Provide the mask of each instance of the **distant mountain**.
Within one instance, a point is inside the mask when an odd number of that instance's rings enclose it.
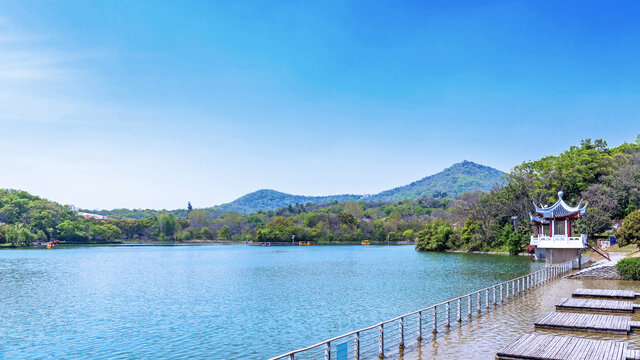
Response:
[[[413,199],[437,193],[446,193],[449,195],[455,195],[471,191],[488,191],[495,185],[504,183],[504,178],[505,173],[494,168],[467,161],[455,164],[439,173],[424,178],[407,185],[388,190],[382,192],[367,198],[368,201],[387,200],[397,201],[402,200]]]
[[[341,195],[319,196],[312,196],[294,195],[267,189],[263,189],[245,195],[237,199],[232,202],[214,207],[224,211],[234,211],[242,213],[250,213],[262,210],[272,210],[290,205],[313,203],[321,203],[335,201],[342,202],[350,200],[360,200],[363,195]]]
[[[336,201],[341,202],[350,200],[383,201],[394,201],[410,199],[431,195],[446,193],[449,197],[466,192],[480,190],[487,191],[497,184],[505,183],[503,177],[505,173],[493,168],[467,161],[455,164],[439,173],[424,178],[407,185],[384,191],[374,195],[351,195],[313,196],[293,195],[273,190],[265,189],[250,193],[228,203],[214,207],[216,210],[229,211],[236,211],[242,213],[249,213],[264,210],[272,210],[290,205]]]

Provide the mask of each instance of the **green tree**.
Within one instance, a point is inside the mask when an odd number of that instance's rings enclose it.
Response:
[[[446,250],[451,237],[454,233],[452,226],[447,222],[443,220],[435,220],[426,224],[423,230],[419,231],[417,235],[418,241],[415,248],[420,251],[442,251]]]
[[[205,227],[201,229],[201,236],[205,239],[211,240],[215,238],[215,236],[213,232],[210,228],[206,227]]]
[[[573,231],[576,235],[579,234],[586,234],[589,238],[598,233],[601,233],[607,230],[611,227],[610,215],[603,211],[599,209],[595,208],[587,208],[585,215],[581,218],[576,221],[572,227]]]
[[[18,245],[23,246],[31,246],[32,243],[35,238],[35,236],[25,228],[18,229],[17,240]]]
[[[205,210],[201,209],[194,209],[190,211],[188,216],[189,218],[190,225],[193,227],[202,227],[206,226],[208,222],[207,219]]]
[[[462,244],[467,245],[471,245],[473,236],[479,233],[480,229],[479,223],[470,217],[468,217],[465,221],[464,225],[461,231],[461,237],[460,239]]]
[[[514,232],[512,231],[509,235],[507,240],[506,243],[508,248],[511,255],[518,255],[523,249],[523,238],[518,232]]]
[[[232,233],[231,229],[229,226],[225,225],[218,231],[218,235],[224,239],[229,240],[231,239]]]
[[[623,226],[620,231],[616,232],[616,237],[617,237],[621,246],[632,244],[638,245],[640,249],[640,210],[636,210],[625,217],[624,221]]]
[[[163,234],[170,239],[172,239],[174,235],[178,230],[178,224],[174,216],[166,213],[162,213],[157,216],[157,223],[158,231]]]
[[[414,240],[414,230],[410,229],[406,230],[402,233],[402,238],[405,240],[410,241]]]
[[[83,226],[77,221],[66,220],[56,226],[56,230],[62,240],[73,242],[83,242],[87,240],[87,234],[83,230]]]

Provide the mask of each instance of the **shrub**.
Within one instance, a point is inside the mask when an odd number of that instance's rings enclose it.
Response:
[[[628,280],[640,280],[640,258],[626,258],[621,260],[617,263],[616,267],[623,279]]]
[[[640,245],[640,210],[636,210],[625,217],[622,229],[616,234],[618,238],[620,246],[624,246],[630,244]]]
[[[526,251],[531,254],[535,253],[535,249],[536,249],[535,245],[527,245],[526,247]]]

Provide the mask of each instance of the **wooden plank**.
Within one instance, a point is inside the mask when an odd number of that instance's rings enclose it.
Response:
[[[507,352],[511,352],[522,343],[528,340],[534,334],[523,334],[514,340],[501,350],[502,351]]]
[[[569,341],[567,345],[559,352],[555,355],[558,358],[566,358],[570,355],[574,353],[574,349],[580,347],[580,344],[582,344],[584,339],[571,337],[568,337]]]
[[[569,298],[560,300],[556,305],[556,310],[598,311],[596,312],[610,312],[633,313],[635,309],[633,302],[627,301],[593,299],[583,299]]]
[[[608,333],[629,334],[631,331],[631,316],[604,315],[596,314],[557,313],[552,312],[545,315],[540,319],[534,323],[535,328],[568,330],[590,332],[601,332]]]
[[[631,290],[623,290],[601,289],[585,289],[579,288],[574,291],[572,295],[574,297],[601,297],[605,298],[626,299],[634,299],[640,295]]]
[[[545,360],[549,359],[562,360],[586,360],[590,359],[607,360],[615,360],[636,359],[636,356],[639,352],[627,349],[627,344],[613,341],[593,340],[562,336],[556,336],[541,334],[531,334],[529,335],[521,335],[497,353],[495,358],[506,360],[528,359]]]

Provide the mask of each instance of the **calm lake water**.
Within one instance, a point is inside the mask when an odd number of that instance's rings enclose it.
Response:
[[[209,245],[205,246],[142,246],[86,247],[50,250],[0,250],[0,358],[74,359],[78,358],[109,359],[155,358],[263,359],[363,327],[542,268],[544,264],[525,257],[491,255],[418,253],[410,246],[389,246],[254,247],[235,245]]]

